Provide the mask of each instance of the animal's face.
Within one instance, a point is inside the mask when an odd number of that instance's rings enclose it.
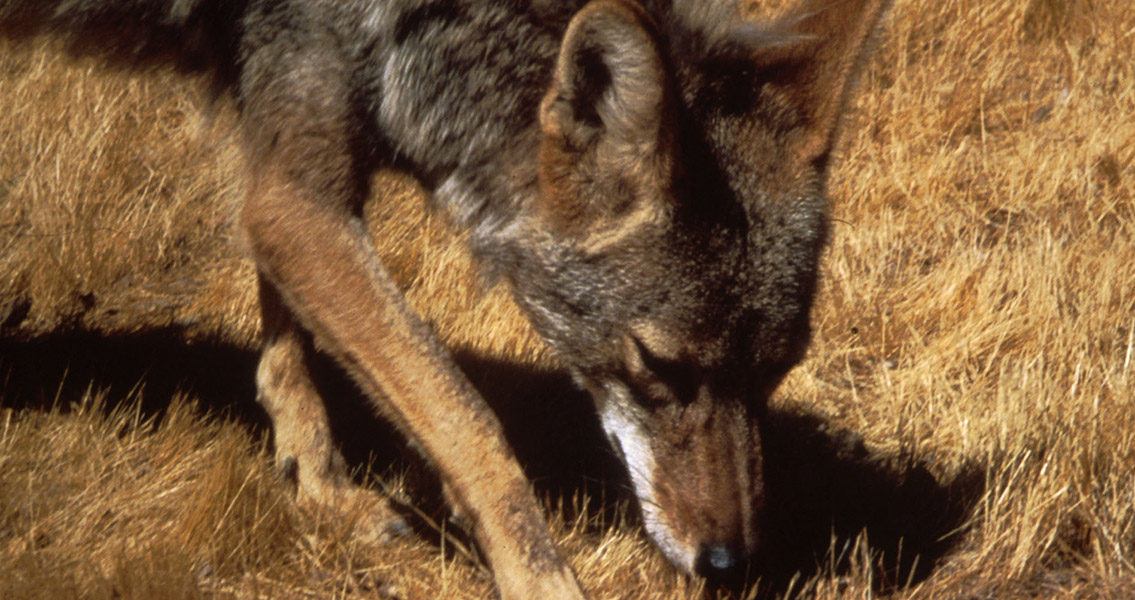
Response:
[[[784,31],[714,28],[673,8],[656,22],[628,2],[597,0],[577,14],[564,39],[554,81],[541,107],[540,197],[529,210],[518,235],[512,277],[518,299],[535,326],[593,396],[603,427],[627,466],[650,535],[671,561],[686,571],[726,581],[742,576],[759,543],[761,510],[765,500],[760,425],[769,395],[804,353],[809,336],[809,315],[826,228],[823,182],[843,100],[857,64],[841,52],[859,53],[881,9],[878,4],[849,1],[837,5],[841,13],[814,24],[814,10]],[[809,27],[838,27],[830,37],[819,42]]]
[[[764,498],[760,420],[768,396],[804,352],[809,337],[808,314],[822,239],[822,211],[813,215],[813,232],[794,240],[777,238],[780,247],[770,249],[764,228],[740,211],[724,210],[737,196],[688,174],[658,193],[670,207],[650,216],[628,212],[580,237],[539,236],[541,243],[531,245],[513,283],[533,323],[591,393],[605,431],[628,468],[648,532],[671,561],[688,572],[727,577],[738,575],[759,542],[759,521]],[[720,211],[682,210],[683,205],[723,204]],[[779,262],[784,252],[792,255],[792,265]]]
[[[770,291],[751,279],[756,274],[737,231],[719,230],[702,245],[678,235],[640,235],[600,254],[579,253],[547,266],[544,282],[555,282],[542,290],[522,289],[534,320],[592,395],[603,426],[615,448],[627,465],[648,531],[670,560],[690,573],[712,574],[715,568],[726,571],[737,569],[758,545],[760,510],[764,500],[760,422],[768,395],[803,354],[808,337],[807,303],[782,291]]]

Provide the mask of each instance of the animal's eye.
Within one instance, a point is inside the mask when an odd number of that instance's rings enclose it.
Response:
[[[698,376],[694,366],[681,361],[662,358],[655,355],[637,338],[632,337],[642,362],[650,377],[658,380],[643,382],[649,384],[660,382],[670,388],[680,402],[692,402],[695,398],[699,386]]]

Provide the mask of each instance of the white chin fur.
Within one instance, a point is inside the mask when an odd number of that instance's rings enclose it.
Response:
[[[608,381],[603,383],[601,390],[592,389],[592,393],[602,393],[605,397],[596,399],[602,425],[607,435],[622,457],[629,473],[643,514],[643,522],[650,537],[671,562],[688,573],[693,573],[694,552],[677,541],[655,499],[654,486],[655,463],[651,442],[642,425],[643,417],[641,409],[636,405],[629,390],[619,382]]]

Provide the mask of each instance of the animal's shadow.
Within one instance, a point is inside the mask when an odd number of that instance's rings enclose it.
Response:
[[[766,474],[770,503],[768,507],[762,573],[765,589],[781,591],[795,578],[801,582],[820,572],[843,573],[854,562],[868,560],[873,582],[881,591],[924,580],[961,538],[974,507],[984,491],[984,469],[975,464],[965,466],[948,481],[938,481],[926,466],[909,457],[889,459],[871,454],[857,433],[833,427],[815,415],[772,411],[766,424]]]
[[[876,584],[883,590],[923,580],[956,543],[983,488],[983,470],[976,464],[949,481],[937,481],[924,465],[873,456],[854,432],[836,429],[815,415],[772,409],[763,425],[768,499],[762,553],[752,574],[764,592],[779,593],[818,573],[841,573],[866,551]],[[261,435],[270,430],[267,418],[255,402],[254,375],[257,356],[252,352],[212,343],[186,344],[173,331],[111,339],[89,334],[71,334],[27,342],[0,340],[0,404],[9,408],[42,408],[75,400],[91,387],[108,389],[108,408],[126,399],[144,381],[143,412],[160,418],[166,401],[179,389],[198,397],[207,409],[233,416]],[[589,499],[585,502],[564,502],[565,508],[586,511],[592,524],[610,523],[619,506],[633,501],[622,466],[613,456],[586,397],[564,373],[542,371],[460,352],[455,358],[498,413],[517,454],[541,495]],[[381,470],[392,465],[420,462],[407,456],[401,438],[369,409],[356,389],[330,360],[317,360],[314,368],[321,391],[329,402],[335,433],[350,463]],[[427,513],[443,514],[436,481],[426,475],[417,486]],[[860,548],[853,553],[852,544],[862,535]]]

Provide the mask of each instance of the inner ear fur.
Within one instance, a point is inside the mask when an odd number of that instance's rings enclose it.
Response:
[[[543,213],[564,228],[587,230],[600,226],[596,220],[647,207],[658,201],[657,189],[668,184],[672,162],[673,145],[668,106],[671,86],[650,19],[637,4],[620,0],[595,0],[580,10],[570,22],[561,45],[553,81],[541,105],[540,120],[543,137],[540,160]]]
[[[638,5],[622,0],[594,0],[579,11],[571,21],[561,44],[552,86],[541,107],[541,122],[546,134],[564,136],[576,148],[585,149],[591,144],[599,142],[631,145],[646,150],[657,144],[667,97],[667,75],[649,18]]]
[[[793,155],[800,160],[822,163],[827,160],[839,135],[843,120],[864,66],[875,42],[880,21],[891,4],[891,0],[805,0],[802,4],[772,25],[771,30],[763,32],[752,56],[764,80],[789,102],[802,117],[803,124],[790,141]]]

